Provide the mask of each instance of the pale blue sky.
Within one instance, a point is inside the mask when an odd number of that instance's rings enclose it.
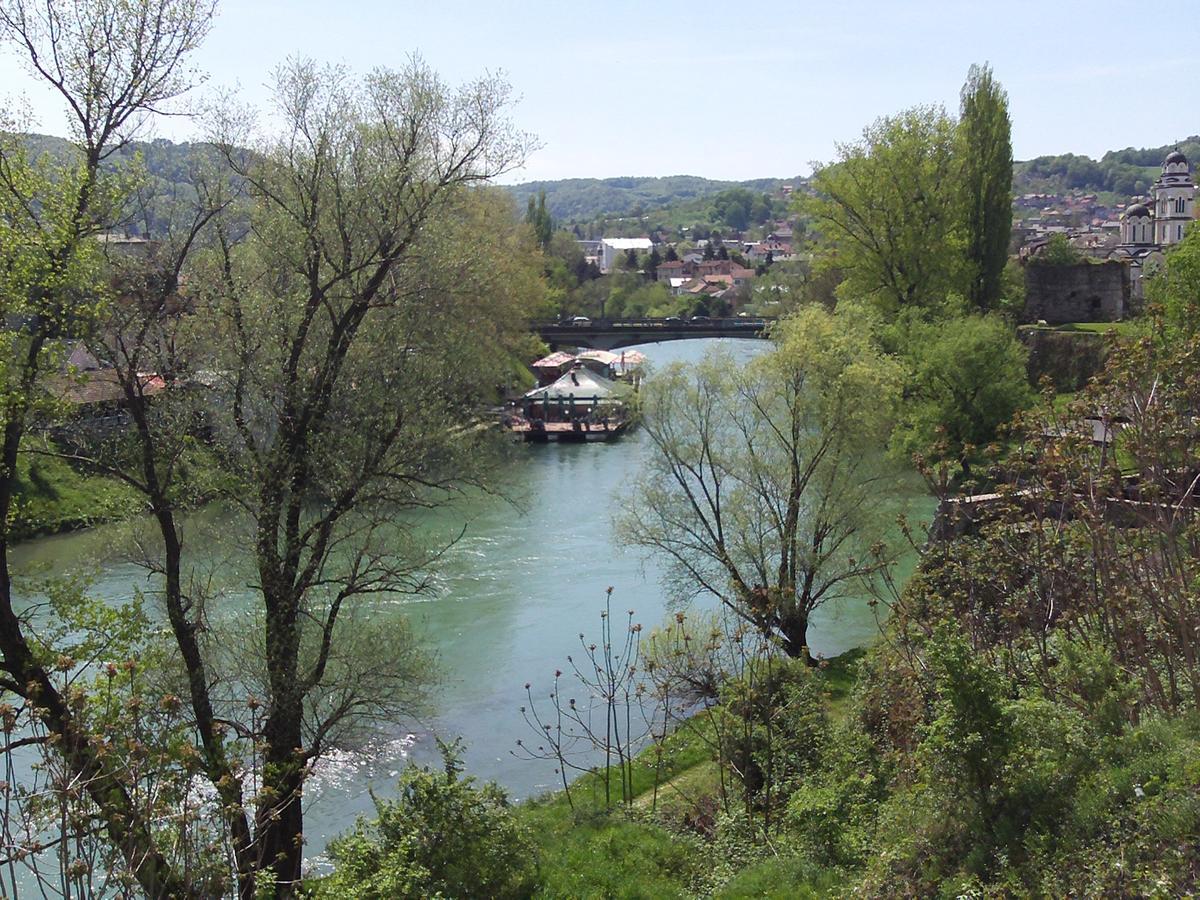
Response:
[[[988,60],[1010,95],[1016,157],[1072,151],[1097,156],[1108,149],[1162,144],[1200,131],[1196,101],[1200,79],[1197,12],[1191,1],[1153,4],[1099,0],[863,2],[625,2],[410,2],[401,0],[224,0],[210,37],[195,61],[211,78],[205,89],[234,86],[245,100],[263,104],[271,67],[293,54],[365,69],[398,64],[415,49],[450,82],[488,71],[504,70],[519,100],[512,117],[544,144],[522,171],[505,180],[680,174],[736,179],[807,173],[810,161],[832,159],[835,141],[853,140],[873,118],[919,103],[942,103],[953,111],[969,64]],[[28,96],[43,130],[61,134],[60,121],[11,57],[0,59],[0,95]],[[160,136],[185,139],[192,128],[178,121],[158,128]]]

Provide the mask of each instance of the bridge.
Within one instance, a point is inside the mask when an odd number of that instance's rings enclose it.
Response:
[[[697,317],[689,319],[668,317],[658,318],[587,320],[582,318],[575,321],[538,323],[535,327],[536,332],[553,350],[563,345],[605,350],[613,350],[638,344],[696,338],[763,338],[774,319],[738,317],[716,318]]]

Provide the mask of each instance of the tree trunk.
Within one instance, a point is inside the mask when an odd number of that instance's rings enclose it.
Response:
[[[295,897],[299,889],[303,856],[303,822],[302,791],[305,778],[302,725],[303,695],[298,676],[298,666],[300,635],[297,620],[298,601],[288,589],[280,590],[264,587],[264,598],[267,611],[266,636],[266,653],[271,696],[271,709],[264,726],[263,739],[265,746],[261,792],[256,817],[256,836],[259,847],[259,870],[273,872],[277,898]]]
[[[784,651],[792,659],[803,659],[806,665],[815,666],[816,662],[809,652],[807,637],[808,615],[802,612],[792,612],[780,615],[778,626]]]

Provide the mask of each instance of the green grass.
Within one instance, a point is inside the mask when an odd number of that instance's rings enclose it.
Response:
[[[14,495],[15,517],[11,527],[14,537],[21,539],[85,527],[105,521],[134,515],[142,508],[138,493],[118,479],[81,473],[64,460],[42,453],[49,447],[44,441],[30,440],[27,444],[28,450],[18,460],[16,489]]]
[[[1021,326],[1029,329],[1076,333],[1082,332],[1100,334],[1114,333],[1123,338],[1131,338],[1140,336],[1144,331],[1144,322],[1135,319],[1113,322],[1081,322],[1042,326],[1034,325]]]
[[[614,810],[606,809],[603,772],[590,772],[572,782],[569,799],[562,790],[527,802],[519,806],[518,817],[536,838],[539,862],[539,898],[664,898],[696,896],[694,886],[712,875],[711,851],[699,837],[683,833],[680,828],[689,816],[712,815],[720,789],[720,772],[700,721],[693,727],[683,727],[667,738],[661,758],[653,746],[645,748],[634,760],[632,775],[634,801],[629,812],[620,808],[619,778],[614,770],[610,783]],[[718,897],[824,897],[830,876],[794,858],[784,857],[758,862],[736,876]],[[837,717],[848,707],[864,650],[854,650],[825,662],[820,671],[826,683],[831,713]],[[657,798],[654,791],[657,771]]]
[[[765,898],[769,900],[812,900],[831,895],[843,880],[839,873],[817,868],[803,858],[784,856],[768,859],[750,866],[739,873],[714,895],[719,900],[748,900],[752,898]]]

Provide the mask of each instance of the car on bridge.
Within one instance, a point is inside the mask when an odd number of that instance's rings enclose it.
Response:
[[[589,317],[583,316],[576,316],[571,319],[570,324],[579,327],[586,327],[591,326],[592,323]]]

